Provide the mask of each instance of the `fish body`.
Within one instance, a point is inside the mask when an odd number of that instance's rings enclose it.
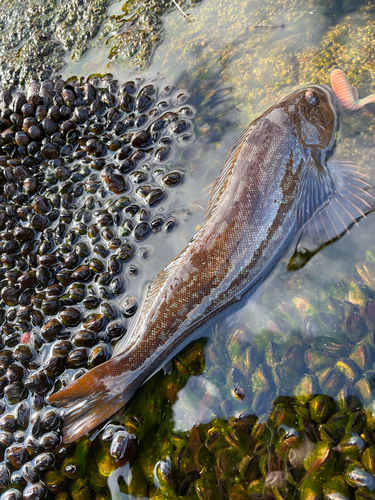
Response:
[[[67,387],[49,397],[51,404],[64,408],[64,441],[70,442],[85,434],[125,405],[140,385],[169,358],[185,345],[192,335],[223,311],[254,291],[287,249],[298,233],[335,195],[335,181],[326,162],[332,153],[338,124],[334,93],[327,86],[313,86],[292,93],[267,111],[248,127],[233,146],[214,186],[204,223],[199,231],[180,254],[159,273],[147,292],[142,309],[126,342],[112,359],[95,368]]]

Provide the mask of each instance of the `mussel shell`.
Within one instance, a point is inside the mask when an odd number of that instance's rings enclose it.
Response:
[[[28,485],[23,492],[23,499],[26,500],[45,500],[45,499],[47,495],[47,490],[43,482],[36,482],[38,483],[30,484]]]

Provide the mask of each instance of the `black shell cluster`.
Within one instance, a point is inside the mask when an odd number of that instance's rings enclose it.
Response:
[[[138,274],[151,249],[142,243],[148,236],[161,231],[170,232],[176,221],[171,217],[160,215],[159,208],[169,188],[183,181],[183,170],[175,166],[183,147],[194,139],[194,109],[186,104],[188,94],[138,79],[120,85],[110,76],[82,81],[64,82],[61,78],[31,82],[26,95],[5,90],[0,93],[0,296],[0,492],[3,500],[34,499],[43,500],[56,486],[43,478],[55,465],[56,461],[65,459],[70,453],[63,445],[61,435],[62,421],[58,411],[45,404],[47,395],[65,386],[85,372],[110,358],[114,343],[127,331],[127,319],[137,311],[138,299],[131,291],[131,282]]]

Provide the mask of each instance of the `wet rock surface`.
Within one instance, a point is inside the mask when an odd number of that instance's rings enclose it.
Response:
[[[82,3],[77,1],[57,1],[37,2],[28,1],[17,4],[5,1],[1,5],[1,29],[2,33],[1,42],[1,85],[19,85],[24,86],[33,72],[40,71],[44,78],[48,78],[52,72],[61,69],[64,64],[64,56],[70,52],[79,58],[87,49],[91,40],[98,34],[100,27],[106,16],[106,12],[110,2],[99,0],[86,0]]]

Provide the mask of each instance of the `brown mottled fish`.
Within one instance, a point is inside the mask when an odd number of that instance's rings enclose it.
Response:
[[[363,198],[366,185],[351,164],[326,163],[333,151],[338,123],[335,97],[329,86],[317,85],[293,92],[268,110],[246,129],[233,146],[214,186],[203,226],[181,253],[159,273],[147,292],[142,310],[132,330],[125,340],[118,345],[112,359],[95,368],[49,398],[50,403],[64,408],[64,439],[66,443],[72,442],[98,425],[124,406],[141,384],[155,371],[180,350],[217,315],[255,291],[302,229],[309,227],[310,236],[329,240],[340,235],[361,216],[368,205]]]

